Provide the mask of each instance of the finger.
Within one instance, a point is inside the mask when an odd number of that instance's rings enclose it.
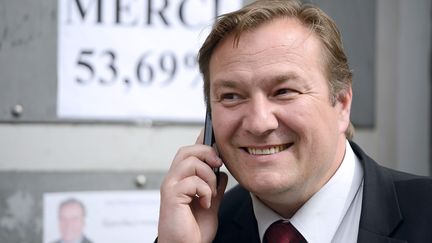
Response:
[[[204,208],[210,208],[211,204],[212,195],[212,191],[208,184],[200,178],[195,176],[185,178],[177,183],[175,190],[178,194],[179,198],[184,200],[180,202],[188,205],[195,199],[199,199],[200,205]],[[181,195],[186,195],[189,197],[184,197]]]
[[[175,156],[173,161],[172,166],[175,166],[182,161],[187,159],[189,157],[195,157],[202,161],[206,163],[211,167],[219,167],[223,164],[221,159],[213,148],[205,145],[196,144],[196,145],[187,146],[180,148]]]
[[[217,193],[216,187],[217,183],[217,179],[215,174],[211,167],[195,157],[190,157],[170,169],[170,173],[173,183],[175,183],[188,177],[195,176],[199,177],[211,187],[213,195]]]

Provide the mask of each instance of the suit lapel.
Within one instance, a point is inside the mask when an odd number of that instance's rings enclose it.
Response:
[[[389,238],[391,234],[395,229],[403,220],[399,207],[397,196],[392,177],[389,171],[381,167],[364,153],[356,144],[351,143],[352,148],[362,163],[364,170],[364,185],[361,216],[360,221],[358,240],[359,243],[369,243],[388,242],[401,243],[406,241]]]

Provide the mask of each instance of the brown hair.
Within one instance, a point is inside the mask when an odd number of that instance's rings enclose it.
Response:
[[[321,42],[323,46],[323,52],[326,76],[329,81],[330,95],[330,100],[331,104],[335,105],[337,100],[345,96],[352,84],[352,73],[349,68],[348,61],[343,49],[341,35],[335,23],[329,16],[316,6],[309,4],[304,4],[297,0],[259,0],[246,6],[239,10],[219,16],[214,25],[210,33],[198,53],[198,59],[199,67],[204,79],[204,95],[207,108],[210,109],[210,87],[209,66],[210,60],[214,50],[220,41],[230,34],[234,34],[236,44],[238,42],[242,33],[253,29],[276,18],[287,17],[292,17],[297,19],[303,24],[312,30]],[[351,123],[349,127],[345,132],[345,136],[350,140],[353,136],[354,129]]]
[[[82,212],[82,215],[85,216],[86,214],[86,209],[83,203],[80,201],[74,198],[69,198],[69,199],[62,201],[59,206],[58,209],[59,215],[60,213],[60,212],[63,208],[64,207],[68,205],[73,205],[73,204],[77,205],[81,208]]]

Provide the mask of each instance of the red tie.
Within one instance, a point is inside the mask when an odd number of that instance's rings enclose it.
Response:
[[[294,226],[289,222],[285,222],[281,220],[275,222],[271,225],[269,227],[266,231],[264,237],[264,243],[306,243],[306,241],[303,237],[300,232],[296,230]]]

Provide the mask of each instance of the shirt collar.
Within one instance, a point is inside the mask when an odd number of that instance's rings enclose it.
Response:
[[[346,149],[344,158],[340,166],[336,172],[324,186],[316,193],[295,213],[291,219],[285,219],[263,204],[256,196],[252,195],[252,200],[254,212],[257,220],[259,234],[262,241],[266,229],[274,222],[281,219],[290,221],[293,225],[303,236],[309,242],[330,242],[335,234],[357,192],[363,177],[363,171],[360,162],[354,153],[348,141],[346,141]]]

